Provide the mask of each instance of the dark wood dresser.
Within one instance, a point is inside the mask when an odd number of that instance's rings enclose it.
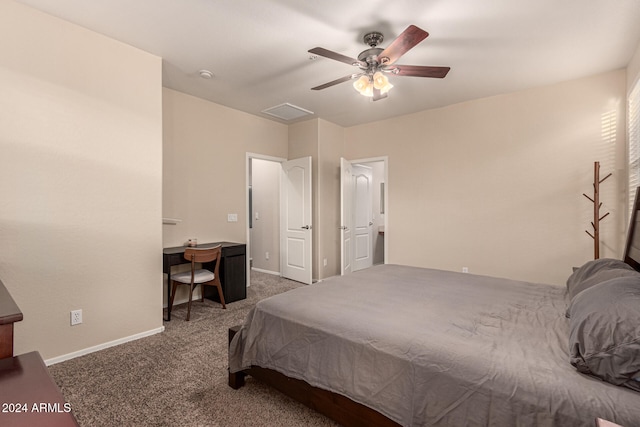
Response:
[[[0,280],[0,427],[20,427],[43,426],[53,427],[78,426],[69,403],[65,402],[63,395],[51,376],[40,354],[36,351],[16,356],[13,356],[14,323],[24,320],[22,313],[2,282]]]
[[[32,352],[0,360],[0,426],[7,427],[18,427],[45,426],[50,427],[79,426],[72,413],[73,408],[70,403],[65,402],[64,397],[55,383],[38,352]]]
[[[15,323],[23,320],[23,315],[1,280],[0,282],[0,359],[14,356],[13,355],[14,322]]]

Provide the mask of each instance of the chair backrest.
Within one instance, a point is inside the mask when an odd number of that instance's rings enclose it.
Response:
[[[221,245],[211,248],[185,248],[184,258],[191,262],[195,262],[202,263],[211,262],[215,260],[219,261],[221,254]]]
[[[219,281],[219,269],[221,254],[221,245],[211,248],[186,248],[184,256],[186,260],[191,262],[192,281],[195,268],[195,263],[205,263],[215,261],[214,272],[215,280]]]

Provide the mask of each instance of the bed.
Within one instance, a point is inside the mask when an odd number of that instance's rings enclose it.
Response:
[[[246,374],[261,379],[345,425],[458,426],[591,426],[598,417],[629,427],[640,425],[640,274],[633,268],[640,239],[635,235],[636,205],[623,260],[594,260],[574,270],[563,287],[468,274],[396,265],[382,265],[300,288],[260,301],[249,313],[243,325],[230,331],[229,360],[229,385],[239,389]]]

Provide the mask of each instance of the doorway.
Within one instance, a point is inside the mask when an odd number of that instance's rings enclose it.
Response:
[[[312,272],[311,211],[311,157],[289,160],[256,154],[247,153],[247,251],[249,255],[247,262],[247,276],[250,277],[251,270],[259,271],[284,277],[304,283],[310,284]]]
[[[257,271],[280,276],[280,238],[279,234],[280,224],[279,198],[281,161],[258,158],[250,158],[248,167],[249,171],[249,185],[248,216],[249,227],[248,240],[248,252],[251,270]]]

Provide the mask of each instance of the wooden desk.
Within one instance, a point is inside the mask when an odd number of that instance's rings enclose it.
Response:
[[[198,244],[195,248],[210,248],[218,245],[222,245],[221,258],[221,264],[219,268],[220,279],[226,304],[246,298],[246,244],[227,242],[215,242],[211,243]],[[190,263],[184,257],[184,253],[186,246],[163,248],[163,273],[167,274],[167,303],[170,299],[171,293],[171,267],[177,265]],[[204,293],[205,298],[220,301],[215,289],[205,286]],[[171,314],[168,307],[166,321],[171,321]],[[206,264],[202,267],[206,268]]]
[[[66,403],[62,394],[49,373],[41,357],[37,351],[0,360],[0,425],[4,427],[35,426],[61,427],[66,426],[78,426],[69,403]]]
[[[14,323],[23,320],[23,315],[6,288],[0,280],[0,359],[14,356],[13,355],[13,347]]]

